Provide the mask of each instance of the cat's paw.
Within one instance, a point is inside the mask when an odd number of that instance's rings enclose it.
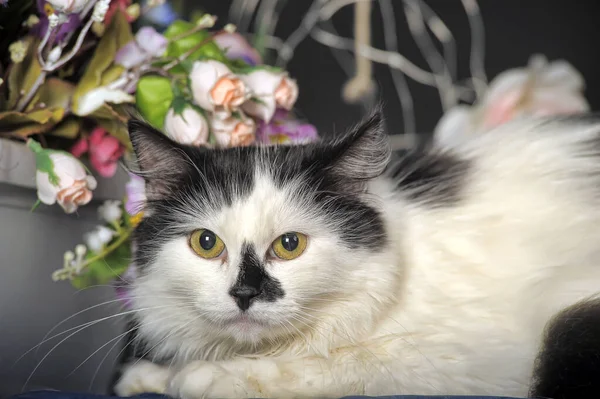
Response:
[[[170,376],[168,368],[155,364],[145,360],[141,360],[125,367],[123,374],[114,388],[117,395],[122,396],[131,396],[144,393],[157,393],[162,394],[166,393],[168,383]]]
[[[168,390],[168,395],[182,399],[216,398],[223,399],[233,399],[264,396],[257,379],[252,376],[252,372],[240,363],[236,362],[213,362],[197,361],[190,364],[177,373],[171,381]]]

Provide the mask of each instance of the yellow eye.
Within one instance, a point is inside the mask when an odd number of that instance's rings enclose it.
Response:
[[[225,246],[223,242],[216,234],[209,230],[204,229],[200,229],[195,231],[191,234],[189,243],[196,254],[201,257],[207,259],[214,259],[220,257],[223,253],[225,249]]]
[[[291,260],[299,257],[305,251],[307,244],[307,237],[303,234],[295,232],[291,232],[282,235],[273,242],[271,246],[271,251],[275,257],[284,260]]]

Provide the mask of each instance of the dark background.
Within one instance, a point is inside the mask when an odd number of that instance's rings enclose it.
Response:
[[[586,96],[593,110],[600,110],[600,48],[598,44],[600,28],[600,0],[485,0],[479,2],[485,26],[486,42],[485,68],[490,80],[499,73],[510,68],[526,66],[530,56],[536,53],[544,54],[550,61],[562,58],[571,63],[584,77],[587,85]],[[347,78],[328,48],[308,37],[297,49],[294,57],[287,67],[291,74],[299,81],[300,92],[298,107],[303,116],[317,126],[321,133],[338,132],[355,123],[363,111],[362,107],[344,104],[340,96],[341,90]],[[470,76],[468,67],[470,40],[468,20],[460,0],[427,0],[427,4],[438,13],[456,38],[458,54],[458,79]],[[431,132],[442,113],[438,95],[435,89],[418,84],[409,80],[416,114],[416,124],[418,132]],[[390,134],[403,133],[403,125],[401,109],[387,65],[374,64],[374,73],[380,89],[379,94],[385,105],[388,126]],[[396,11],[399,47],[402,54],[421,67],[428,69],[407,27],[401,0],[394,0],[393,4]],[[298,25],[312,1],[306,0],[288,0],[281,14],[275,35],[285,39]],[[187,0],[189,9],[197,8],[199,3],[209,12],[218,15],[221,21],[226,20],[231,0]],[[352,37],[353,6],[346,6],[333,17],[333,23],[341,36]],[[384,49],[384,42],[378,5],[375,0],[372,8],[373,46]]]

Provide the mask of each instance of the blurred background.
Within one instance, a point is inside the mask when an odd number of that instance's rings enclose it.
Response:
[[[454,82],[462,82],[468,87],[468,79],[474,76],[470,66],[473,61],[481,65],[488,80],[511,68],[525,67],[533,54],[544,54],[549,61],[563,59],[569,62],[583,75],[587,87],[585,95],[594,111],[600,107],[600,53],[593,42],[600,36],[597,20],[600,15],[600,4],[593,0],[570,2],[557,0],[499,1],[490,0],[475,2],[452,0],[405,1],[399,0],[371,0],[371,47],[400,54],[423,70],[432,71],[426,57],[431,57],[432,51],[422,51],[422,38],[416,40],[409,23],[412,14],[413,25],[419,25],[420,17],[405,11],[416,4],[424,9],[423,14],[426,18],[436,14],[451,34],[446,49],[455,49],[455,66],[448,65],[455,77]],[[303,39],[297,46],[287,65],[291,75],[297,78],[301,91],[297,107],[309,121],[317,126],[320,133],[342,130],[355,123],[363,107],[344,103],[341,95],[344,85],[354,73],[354,55],[352,51],[335,49],[332,45],[322,42],[327,38],[321,31],[330,32],[342,38],[354,38],[354,8],[351,1],[308,1],[276,0],[246,1],[210,0],[181,2],[181,7],[187,11],[195,9],[198,3],[220,18],[237,24],[240,31],[259,32],[261,28],[284,41],[300,29]],[[373,63],[373,78],[377,87],[376,99],[383,101],[390,135],[410,132],[431,133],[443,114],[438,89],[406,77],[408,90],[404,90],[402,84],[394,83],[394,74],[397,82],[402,80],[403,71],[381,63]],[[472,29],[465,6],[472,3],[478,6],[480,14],[473,17],[472,23],[482,26],[483,30],[475,28],[479,34],[472,43]],[[320,3],[329,4],[320,15],[329,19],[315,21],[307,20],[307,12]],[[403,116],[401,98],[406,96],[409,91],[413,105],[413,120]],[[427,34],[438,52],[443,56],[445,48],[429,29]],[[277,60],[277,50],[273,50],[268,61]],[[313,25],[311,34],[300,27]]]
[[[399,149],[431,135],[444,112],[461,103],[471,104],[477,98],[481,99],[490,81],[502,72],[514,68],[526,68],[533,54],[542,54],[550,61],[563,59],[578,71],[585,82],[584,95],[592,111],[600,108],[600,60],[598,48],[600,7],[599,1],[520,0],[375,0],[371,1],[329,0],[182,0],[170,2],[157,18],[171,20],[177,15],[190,17],[203,11],[218,15],[219,24],[232,23],[264,53],[264,62],[286,67],[301,89],[296,108],[299,115],[316,126],[321,135],[337,134],[358,121],[363,113],[379,101],[383,101],[387,127]],[[96,287],[76,292],[68,284],[53,283],[49,277],[66,250],[78,243],[81,235],[96,224],[96,209],[102,199],[122,197],[125,177],[120,171],[111,185],[104,185],[91,205],[67,218],[59,208],[43,208],[33,216],[29,211],[33,191],[31,187],[16,187],[6,175],[0,182],[0,394],[3,398],[24,389],[50,388],[64,390],[106,392],[121,348],[120,334],[126,329],[121,319],[111,317],[121,306],[113,301],[113,287]],[[367,78],[351,90],[346,87],[359,68]],[[355,37],[371,48],[356,57]],[[50,337],[62,332],[53,339],[43,343],[46,333]],[[34,166],[20,165],[33,174]],[[77,326],[86,326],[86,330],[78,331]],[[358,18],[359,3],[363,16]]]

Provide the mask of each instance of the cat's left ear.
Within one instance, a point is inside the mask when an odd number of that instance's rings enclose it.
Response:
[[[330,170],[337,177],[347,182],[354,182],[361,186],[367,181],[380,176],[386,168],[391,156],[391,149],[388,136],[383,127],[383,110],[378,105],[364,121],[352,129],[339,140],[330,144],[329,152],[330,156]]]
[[[169,196],[184,180],[189,174],[191,166],[191,159],[185,148],[169,138],[161,132],[142,121],[133,119],[129,121],[128,126],[129,134],[137,160],[137,164],[140,174],[146,182],[146,194],[149,200],[163,198]]]

